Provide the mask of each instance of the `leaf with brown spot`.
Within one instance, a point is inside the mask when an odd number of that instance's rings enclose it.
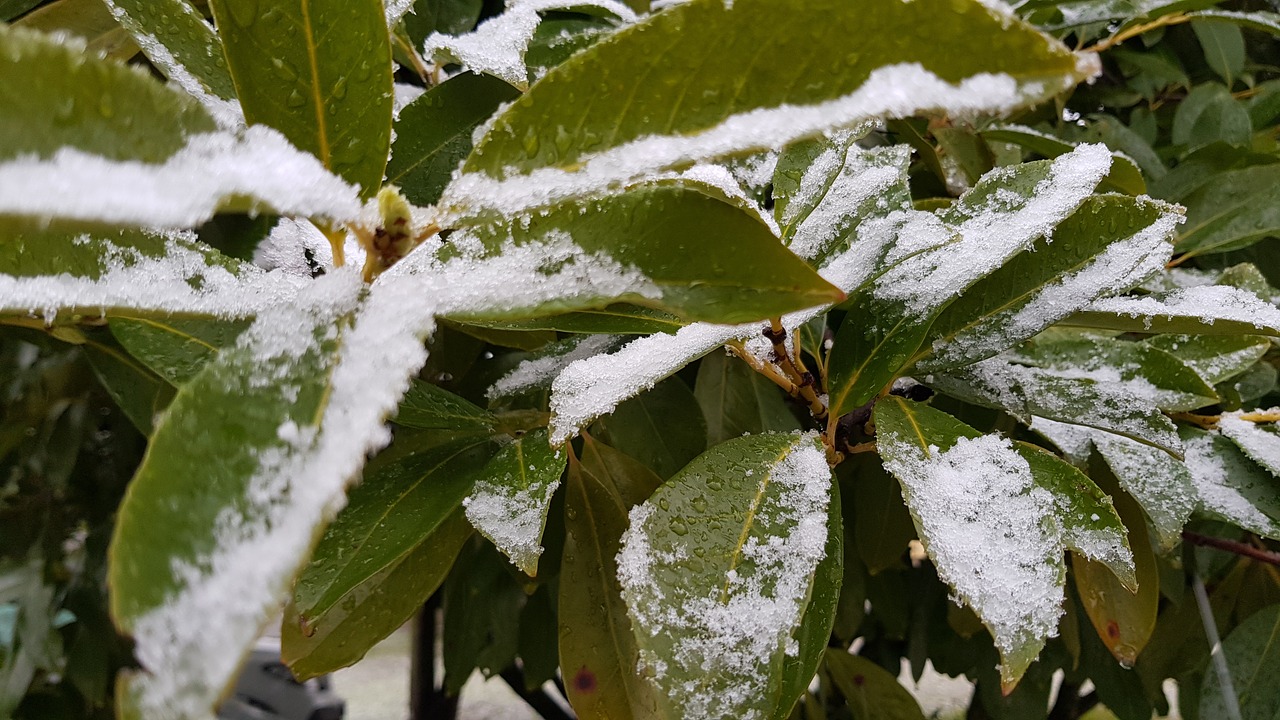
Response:
[[[616,557],[631,507],[646,499],[662,483],[660,478],[638,461],[585,435],[581,460],[571,457],[566,482],[565,511],[566,534],[559,586],[560,649],[561,667],[571,674],[565,692],[579,719],[637,720],[660,717],[652,689],[636,672],[639,653],[617,579]]]

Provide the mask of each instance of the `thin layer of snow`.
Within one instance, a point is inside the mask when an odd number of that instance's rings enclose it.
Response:
[[[954,366],[988,357],[1035,335],[1040,331],[1101,297],[1126,291],[1162,269],[1172,254],[1171,241],[1177,225],[1184,217],[1172,206],[1164,206],[1165,211],[1152,224],[1131,236],[1115,242],[1081,269],[1047,284],[1024,304],[992,315],[950,338],[939,339],[933,343],[934,357],[921,365],[922,369],[946,365]]]
[[[664,693],[678,717],[694,720],[728,717],[764,720],[758,699],[767,692],[770,662],[781,654],[796,656],[799,645],[792,636],[802,620],[816,568],[825,555],[831,473],[815,434],[797,434],[790,450],[776,460],[747,473],[760,488],[748,515],[754,531],[740,547],[740,562],[733,564],[724,578],[709,579],[707,583],[678,582],[689,573],[680,567],[695,553],[678,543],[671,545],[672,525],[680,519],[667,512],[661,490],[656,497],[632,509],[617,561],[619,583],[637,632],[672,644],[662,655],[642,646],[640,661],[642,671]],[[692,482],[717,482],[716,478],[683,478]]]
[[[165,253],[159,257],[150,257],[133,248],[116,245],[101,239],[92,240],[105,248],[96,277],[78,276],[67,273],[50,276],[18,277],[0,274],[0,312],[33,314],[51,324],[60,312],[105,316],[109,309],[122,308],[145,312],[206,314],[226,319],[250,317],[270,308],[288,304],[305,285],[303,279],[285,271],[268,272],[244,263],[234,273],[221,265],[210,265],[193,232],[167,232],[158,234],[165,239]],[[90,237],[85,234],[79,242],[90,243]]]
[[[813,260],[836,248],[837,244],[861,218],[858,213],[864,204],[876,198],[882,203],[876,208],[881,216],[904,208],[890,207],[885,192],[895,184],[904,182],[910,155],[909,147],[900,146],[864,151],[855,145],[842,148],[834,140],[832,145],[817,157],[802,177],[800,189],[788,203],[782,219],[783,226],[799,221],[788,247],[802,259]],[[807,214],[800,220],[799,214],[806,210]]]
[[[1029,248],[1037,238],[1053,236],[1053,230],[1088,198],[1111,167],[1111,154],[1102,144],[1080,146],[1052,161],[1047,175],[1033,189],[1029,197],[998,191],[975,207],[963,198],[944,215],[945,219],[958,218],[962,221],[954,228],[960,237],[954,241],[922,217],[912,218],[900,229],[896,246],[885,262],[893,263],[910,256],[910,262],[897,262],[876,281],[873,291],[878,299],[905,304],[912,315],[924,314],[953,298],[965,288],[996,269],[1014,255]],[[1018,171],[1016,167],[995,169],[985,178],[998,181],[1003,177],[1013,177]],[[919,237],[913,232],[922,224],[931,231]]]
[[[412,8],[414,4],[414,0],[385,0],[385,14],[388,27],[393,28]]]
[[[673,334],[656,334],[634,340],[615,353],[595,356],[575,361],[562,370],[552,384],[550,438],[552,444],[560,446],[593,420],[612,411],[622,401],[648,389],[694,360],[742,334],[742,326],[719,325],[696,323],[685,327]]]
[[[1028,428],[1045,438],[1060,450],[1065,459],[1073,465],[1084,469],[1087,465],[1093,446],[1092,441],[1095,430],[1085,426],[1052,420],[1034,415]]]
[[[1146,296],[1109,298],[1097,301],[1086,307],[1086,311],[1109,313],[1144,320],[1149,328],[1153,318],[1190,318],[1210,325],[1219,320],[1243,323],[1274,335],[1280,335],[1280,309],[1258,298],[1255,294],[1235,287],[1215,285],[1193,287],[1176,290],[1161,297]]]
[[[512,396],[532,388],[550,384],[561,371],[574,362],[613,351],[622,343],[622,337],[610,335],[583,335],[569,338],[521,363],[493,383],[486,392],[486,396],[490,401]]]
[[[313,155],[297,150],[275,130],[258,124],[237,135],[226,132],[201,134],[190,137],[186,146],[160,164],[111,160],[71,148],[62,148],[47,160],[27,155],[0,163],[0,214],[45,218],[60,218],[152,227],[191,227],[208,220],[228,199],[247,196],[280,213],[344,220],[355,219],[361,207],[356,189],[325,169]]]
[[[1183,463],[1163,451],[1114,434],[1091,430],[1092,441],[1124,490],[1136,500],[1150,518],[1162,548],[1171,548],[1179,542],[1182,527],[1198,505],[1198,499],[1189,470]]]
[[[332,248],[328,240],[315,225],[305,219],[281,218],[255,249],[254,263],[266,270],[279,269],[292,275],[310,278],[314,269],[307,259],[309,255],[318,270],[328,271],[333,268]],[[364,261],[364,251],[355,237],[348,233],[344,243],[345,264],[361,267]]]
[[[982,73],[953,84],[943,80],[916,62],[878,67],[858,90],[843,98],[807,106],[782,105],[733,115],[717,125],[696,134],[672,136],[649,136],[582,159],[575,171],[544,167],[522,175],[512,169],[503,180],[480,173],[466,173],[456,177],[446,189],[440,204],[458,216],[494,213],[506,215],[604,191],[669,168],[734,155],[777,148],[802,138],[815,136],[833,127],[853,125],[866,120],[943,112],[953,117],[1007,112],[1047,94],[1076,85],[1076,76],[1063,77],[1057,85],[1046,80],[1023,83],[1012,76]],[[1100,69],[1096,55],[1080,55],[1077,72],[1088,77]]]
[[[1230,444],[1223,445],[1220,437],[1213,433],[1197,433],[1185,440],[1186,454],[1185,463],[1190,472],[1202,509],[1243,528],[1267,537],[1280,538],[1280,520],[1267,516],[1245,493],[1260,485],[1264,487],[1274,483],[1275,477],[1268,477]]]
[[[518,567],[529,575],[536,574],[538,561],[543,551],[541,539],[552,497],[559,484],[565,462],[532,462],[524,456],[525,443],[512,443],[504,448],[488,465],[489,469],[500,470],[501,474],[486,473],[475,485],[471,493],[463,502],[467,519]],[[530,448],[529,455],[538,452]]]
[[[1241,418],[1245,411],[1236,411],[1222,414],[1217,425],[1220,432],[1232,441],[1250,458],[1280,478],[1280,436],[1273,422],[1262,425]],[[1272,408],[1268,410],[1260,410],[1255,412],[1276,414],[1280,412],[1280,408]]]
[[[493,75],[517,87],[526,87],[528,83],[525,55],[531,40],[541,21],[540,12],[579,6],[585,3],[569,0],[511,0],[502,14],[482,22],[470,33],[458,36],[434,32],[424,41],[423,56],[429,59],[455,61],[468,71]],[[635,22],[636,15],[629,7],[615,0],[591,0],[588,4],[605,9],[625,23]]]
[[[1036,485],[1029,465],[1007,439],[992,435],[971,439],[961,438],[945,452],[933,445],[925,455],[912,439],[881,431],[877,440],[886,468],[900,481],[927,550],[939,574],[991,629],[997,649],[1007,658],[1056,634],[1063,601],[1063,530],[1058,519],[1058,504],[1052,493]]]

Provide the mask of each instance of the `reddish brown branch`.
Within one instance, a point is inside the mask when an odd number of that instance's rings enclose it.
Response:
[[[1182,535],[1184,540],[1193,544],[1218,549],[1272,565],[1280,566],[1280,552],[1255,547],[1247,543],[1204,535],[1191,531],[1183,530]]]

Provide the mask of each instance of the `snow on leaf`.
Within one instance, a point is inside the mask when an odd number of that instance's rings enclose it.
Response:
[[[518,567],[529,576],[535,576],[543,549],[540,543],[552,497],[560,482],[560,478],[567,462],[565,451],[550,449],[546,432],[539,430],[517,439],[506,446],[490,461],[477,479],[472,492],[464,501],[465,513],[468,520]]]
[[[341,220],[355,219],[361,209],[356,189],[327,171],[313,156],[295,149],[279,133],[265,126],[252,126],[239,135],[223,132],[191,135],[186,145],[161,163],[111,160],[70,148],[63,148],[47,159],[24,155],[0,163],[0,215],[67,219],[155,227],[191,227],[211,218],[217,210],[248,198],[257,209]]]
[[[1108,322],[1102,317],[1089,317],[1082,319],[1091,324],[1118,329],[1145,332],[1256,333],[1280,337],[1280,310],[1249,292],[1238,288],[1214,285],[1179,289],[1160,296],[1118,297],[1096,301],[1084,309],[1085,316],[1113,316],[1117,322]],[[1198,327],[1190,330],[1178,321],[1189,321]]]
[[[618,336],[604,335],[582,335],[568,338],[539,351],[494,382],[485,393],[489,400],[509,397],[530,389],[550,384],[559,373],[572,363],[617,349],[623,339]]]
[[[364,286],[353,271],[340,271],[310,282],[294,301],[265,309],[232,349],[225,350],[181,392],[155,434],[152,447],[126,502],[113,544],[113,613],[136,638],[138,659],[149,672],[132,677],[126,700],[145,717],[203,717],[232,680],[244,652],[273,612],[314,541],[316,527],[342,506],[345,485],[358,474],[367,453],[385,445],[391,438],[383,423],[427,355],[420,339],[433,329],[433,315],[416,282],[378,282],[359,303]],[[196,495],[184,503],[172,488],[172,463],[189,470],[198,451],[207,454],[198,464],[219,469],[221,483],[189,488]],[[256,441],[248,444],[231,429],[246,423],[273,426],[273,432],[250,434]],[[208,503],[206,494],[220,489],[231,493],[236,501]],[[170,533],[170,522],[181,522],[184,528],[205,526],[207,532]],[[191,546],[175,549],[172,539],[181,534]],[[349,328],[339,336],[339,327],[355,313]]]
[[[1133,563],[1121,536],[1096,511],[1081,525],[1080,508],[1087,498],[1064,494],[1059,478],[1038,478],[1029,460],[1058,463],[1057,474],[1070,467],[1051,457],[1028,456],[1043,451],[1015,447],[1007,438],[981,434],[938,410],[890,396],[876,404],[877,447],[886,467],[899,481],[921,538],[940,575],[977,614],[990,630],[1002,657],[1002,679],[1006,684],[1015,683],[1038,654],[1046,639],[1056,634],[1064,595],[1064,546],[1085,547],[1096,556]],[[1094,486],[1099,509],[1105,506]]]
[[[1132,495],[1150,519],[1162,547],[1169,550],[1180,541],[1181,530],[1197,505],[1197,497],[1190,473],[1185,465],[1165,452],[1117,435],[1096,431],[1090,431],[1091,440],[1124,490]]]
[[[1258,423],[1241,417],[1250,413],[1242,411],[1223,413],[1218,422],[1218,428],[1222,434],[1235,443],[1248,457],[1280,478],[1280,432],[1274,422]],[[1271,417],[1280,417],[1280,407],[1255,413]]]
[[[123,231],[112,238],[108,236],[39,234],[9,238],[8,253],[14,254],[0,261],[0,312],[36,315],[51,324],[59,314],[105,315],[112,310],[210,315],[227,319],[250,317],[266,309],[290,302],[305,283],[302,279],[279,271],[265,272],[256,267],[223,258],[196,241],[192,232]],[[45,254],[57,257],[63,272],[24,276],[19,274]]]
[[[672,167],[780,147],[798,139],[816,135],[832,127],[847,126],[882,117],[904,117],[931,112],[946,112],[954,116],[1006,112],[1031,100],[1046,89],[1043,83],[1024,84],[1012,76],[981,73],[953,85],[916,63],[887,65],[874,70],[858,90],[843,98],[813,105],[765,108],[732,115],[713,127],[691,135],[657,135],[641,138],[585,158],[576,170],[543,168],[497,180],[484,172],[463,172],[446,189],[440,204],[461,216],[488,212],[508,215],[621,186]]]
[[[572,0],[518,0],[508,3],[502,14],[484,21],[470,33],[458,36],[435,32],[425,39],[422,55],[426,58],[458,63],[467,71],[492,75],[522,89],[528,86],[528,71],[524,58],[531,40],[541,21],[540,12],[581,6],[585,3]],[[634,22],[637,16],[629,7],[615,0],[592,0],[589,4],[606,10],[624,22]],[[388,18],[392,10],[388,7]]]
[[[1275,478],[1252,462],[1235,444],[1222,435],[1185,427],[1182,432],[1186,451],[1185,462],[1195,486],[1201,510],[1252,532],[1275,539],[1280,539],[1280,491],[1276,487]]]
[[[816,434],[758,434],[728,441],[697,458],[644,503],[633,508],[618,558],[618,577],[640,650],[642,671],[663,694],[670,716],[693,720],[728,717],[761,720],[771,717],[780,692],[783,660],[800,652],[795,634],[808,604],[815,570],[825,555],[832,476]]]

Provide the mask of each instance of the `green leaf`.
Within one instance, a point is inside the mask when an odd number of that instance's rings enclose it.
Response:
[[[292,601],[302,635],[310,638],[315,628],[337,626],[359,600],[377,592],[379,578],[390,573],[433,536],[461,506],[486,459],[493,453],[488,438],[453,441],[421,451],[399,453],[391,460],[370,465],[363,482],[350,492],[348,506],[324,533],[312,555],[312,560],[295,583]],[[399,598],[395,604],[383,602],[382,612],[401,612],[403,622],[426,597]],[[291,665],[307,655],[285,648]],[[331,670],[310,663],[308,674],[317,674]],[[361,657],[371,644],[351,656],[351,662]]]
[[[1173,119],[1172,140],[1175,145],[1181,145],[1193,150],[1219,141],[1234,145],[1248,145],[1253,129],[1247,110],[1234,98],[1226,87],[1217,83],[1206,83],[1194,87],[1180,103]]]
[[[337,608],[307,624],[305,630],[293,602],[286,608],[281,629],[282,658],[296,678],[303,680],[355,664],[375,645],[403,625],[441,585],[466,541],[474,534],[460,509],[455,509],[435,526],[434,530],[394,562],[383,567],[349,592],[350,606]]]
[[[1275,667],[1280,646],[1276,641],[1280,633],[1280,605],[1272,605],[1251,616],[1234,629],[1223,641],[1221,651],[1226,660],[1239,705],[1240,717],[1245,720],[1260,720],[1274,718],[1280,711],[1280,684],[1271,669]],[[1200,697],[1199,712],[1201,718],[1228,717],[1228,706],[1216,672],[1205,671]]]
[[[980,135],[986,140],[1013,143],[1047,159],[1055,158],[1074,149],[1078,143],[1069,142],[1051,134],[1026,126],[1009,124],[995,126],[980,131]],[[1102,189],[1133,195],[1143,195],[1148,190],[1140,168],[1126,154],[1113,151],[1113,161],[1109,174],[1102,180]]]
[[[639,458],[662,478],[670,478],[690,461],[707,449],[707,426],[696,397],[679,378],[671,378],[659,384],[652,389],[620,404],[609,417],[599,421],[611,445],[630,456]]]
[[[1001,656],[1001,679],[1007,690],[1016,684],[1058,626],[1066,571],[1062,551],[1067,546],[1122,571],[1127,567],[1132,580],[1132,559],[1125,544],[1123,529],[1107,498],[1082,473],[1041,449],[981,433],[936,409],[890,395],[877,403],[874,414],[878,448],[887,468],[899,481],[919,534],[940,576],[979,617],[991,632]]]
[[[165,86],[121,64],[91,57],[46,35],[9,26],[0,26],[0,128],[7,139],[0,151],[0,161],[30,154],[47,159],[63,148],[73,148],[114,160],[135,160],[160,163],[183,147],[189,134],[214,131],[217,127],[202,106],[180,91]]]
[[[1190,24],[1203,49],[1206,62],[1225,82],[1229,89],[1244,69],[1246,55],[1244,39],[1239,27],[1231,24],[1199,20],[1193,20]]]
[[[209,0],[225,50],[231,75],[248,123],[269,125],[282,133],[294,146],[315,156],[327,168],[361,189],[362,198],[371,198],[380,187],[390,145],[392,102],[391,44],[382,1],[374,0]]]
[[[548,445],[546,429],[541,429],[516,439],[502,448],[475,478],[475,485],[465,502],[467,518],[478,531],[493,542],[520,570],[531,577],[537,575],[539,558],[543,551],[541,540],[552,496],[558,486],[567,461],[562,450],[554,450]]]
[[[124,316],[114,316],[107,322],[114,337],[131,355],[174,386],[180,386],[192,378],[225,347],[232,345],[247,325],[242,322],[193,318],[139,318]]]
[[[1239,335],[1232,336],[1180,335],[1170,334],[1147,338],[1144,342],[1173,355],[1197,373],[1207,383],[1215,385],[1243,373],[1263,357],[1272,345],[1270,339],[1261,336]]]
[[[84,40],[84,49],[88,54],[126,63],[139,53],[139,48],[125,28],[121,27],[102,0],[50,0],[13,22],[14,26],[37,31],[49,35],[65,34]]]
[[[1049,340],[1024,345],[1013,353],[1012,360],[1037,368],[1048,374],[1066,378],[1094,378],[1105,386],[1132,393],[1164,410],[1177,411],[1193,410],[1216,402],[1218,398],[1213,388],[1173,355],[1150,345],[1109,338],[1083,337],[1076,339]]]
[[[1114,330],[1125,332],[1218,335],[1253,334],[1280,336],[1280,313],[1274,305],[1261,300],[1253,293],[1226,286],[1205,286],[1184,289],[1158,295],[1109,298],[1097,302],[1065,319],[1063,325]]]
[[[41,0],[0,0],[0,21],[9,22],[21,15],[27,12],[32,8],[40,4]]]
[[[898,678],[870,660],[849,653],[838,648],[828,648],[824,656],[826,671],[845,700],[854,720],[924,720],[925,716],[915,698],[898,682]]]
[[[231,76],[227,69],[223,47],[213,29],[193,6],[184,0],[106,0],[106,4],[117,21],[131,33],[149,60],[176,84],[205,105],[217,117],[234,123],[240,113]]]
[[[671,333],[686,325],[685,321],[665,312],[623,303],[615,303],[602,308],[534,318],[526,320],[472,320],[470,324],[504,330],[548,330],[567,333],[641,335],[656,333]]]
[[[950,172],[951,181],[948,185],[954,185],[959,192],[969,188],[996,165],[994,154],[980,135],[964,128],[951,126],[933,128],[932,133],[937,143],[939,160]]]
[[[1142,174],[1154,182],[1160,180],[1169,172],[1163,161],[1153,148],[1154,137],[1147,137],[1136,130],[1137,122],[1127,125],[1112,115],[1101,113],[1095,113],[1088,116],[1089,125],[1086,129],[1086,135],[1104,143],[1115,152],[1116,163],[1113,167],[1113,176],[1107,177],[1109,182],[1121,183],[1120,177],[1128,174],[1122,169],[1126,163],[1136,163]],[[1132,189],[1136,185],[1126,180],[1122,183],[1124,188]],[[1155,197],[1163,197],[1153,192]],[[1121,160],[1122,155],[1126,161]]]
[[[442,685],[448,694],[456,697],[475,669],[480,669],[486,677],[492,677],[508,667],[515,661],[518,647],[520,611],[526,599],[526,594],[506,558],[486,541],[476,538],[454,564],[444,589],[443,652],[445,675]]]
[[[610,178],[591,171],[590,183],[623,181],[694,160],[765,150],[839,126],[879,117],[945,113],[955,105],[993,110],[1031,104],[1075,84],[1092,72],[1063,46],[1015,20],[990,12],[975,2],[958,4],[934,0],[908,5],[882,0],[853,6],[834,0],[782,5],[763,0],[732,3],[696,2],[668,9],[624,29],[556,68],[499,117],[464,165],[464,173],[506,179],[545,167],[563,170],[559,182],[577,185],[594,163],[613,166]],[[997,92],[957,91],[953,88],[981,73],[1007,74],[1009,82]],[[499,199],[475,192],[486,178],[472,177],[472,187],[458,186],[455,201],[465,204]],[[901,102],[886,104],[876,89],[912,83],[918,90]],[[550,175],[525,178],[527,189],[546,197]],[[838,67],[802,83],[794,81],[806,67]],[[692,28],[716,28],[719,41],[713,45]],[[535,196],[521,201],[507,194],[499,202],[540,202]],[[761,62],[764,57],[789,57],[786,64]],[[848,37],[861,38],[856,53],[848,50]],[[749,134],[733,130],[736,121],[752,128]],[[564,193],[575,194],[582,190],[564,185]],[[642,140],[653,135],[677,140]]]
[[[133,636],[144,672],[131,674],[117,687],[118,713],[123,718],[206,715],[235,679],[237,666],[312,545],[317,527],[340,496],[347,479],[339,467],[306,470],[308,455],[325,451],[344,464],[350,460],[327,444],[321,426],[332,398],[343,330],[355,307],[360,284],[347,274],[328,276],[295,300],[260,315],[242,341],[222,352],[183,387],[155,429],[148,450],[122,502],[110,549],[109,582],[112,615],[121,630]],[[216,636],[203,631],[204,622],[220,628]],[[199,481],[189,479],[193,468],[199,468]],[[192,626],[189,618],[198,616],[203,622]]]
[[[686,717],[692,710],[709,717],[738,716],[751,712],[767,718],[795,700],[781,695],[793,686],[787,679],[787,650],[811,605],[814,577],[828,545],[831,475],[818,439],[813,435],[773,434],[738,438],[719,445],[698,458],[633,511],[618,560],[622,594],[631,617],[642,669],[659,691],[659,702],[667,717]]]
[[[1189,472],[1184,464],[1168,454],[1123,438],[1101,433],[1091,433],[1092,442],[1122,488],[1138,502],[1150,520],[1162,549],[1172,549],[1181,539],[1181,532],[1186,522],[1198,504],[1196,491]],[[1137,532],[1133,523],[1126,523],[1132,532]]]
[[[496,420],[491,413],[436,385],[415,379],[401,401],[395,419],[397,424],[423,429],[488,431],[494,427]]]
[[[151,436],[155,417],[169,405],[174,395],[173,388],[119,348],[91,341],[83,345],[85,355],[100,383],[133,424],[145,435]]]
[[[653,688],[636,672],[639,650],[621,594],[616,561],[630,508],[646,500],[662,481],[643,464],[589,437],[584,437],[581,463],[570,459],[567,481],[565,508],[566,537],[559,585],[559,649],[567,696],[578,717],[587,720],[637,720],[654,717],[658,707]]]
[[[1280,539],[1280,490],[1274,476],[1259,467],[1230,440],[1222,435],[1184,426],[1181,431],[1186,449],[1186,462],[1199,497],[1201,511],[1265,537]]]
[[[1181,201],[1187,208],[1187,220],[1180,233],[1176,243],[1177,250],[1190,256],[1228,251],[1248,246],[1265,236],[1280,233],[1280,165],[1259,165],[1220,173],[1198,190]]]
[[[707,442],[712,446],[739,436],[770,431],[788,431],[800,429],[799,423],[791,412],[778,387],[737,358],[726,354],[713,352],[700,362],[694,392],[707,424]]]
[[[854,475],[851,493],[854,512],[853,527],[857,550],[868,571],[873,575],[901,565],[909,542],[916,538],[916,530],[896,479],[885,470],[878,456],[866,453],[853,456],[844,462],[852,466]]]
[[[483,0],[417,0],[413,3],[412,11],[405,16],[404,23],[411,37],[418,46],[433,32],[457,35],[473,29],[482,12]]]
[[[395,136],[386,170],[386,183],[399,186],[406,199],[415,204],[425,206],[435,203],[454,171],[471,150],[473,131],[503,103],[514,99],[521,94],[504,81],[485,75],[462,73],[427,91],[402,109],[394,124]]]
[[[1059,377],[1049,372],[1005,362],[999,357],[966,368],[935,375],[932,385],[944,393],[976,405],[1004,410],[1026,424],[1043,419],[1109,431],[1180,456],[1181,446],[1174,423],[1162,413],[1151,399],[1131,390],[1122,384],[1101,382],[1087,377]],[[1145,386],[1137,384],[1136,389],[1145,390]]]
[[[1080,600],[1101,641],[1124,668],[1132,668],[1154,631],[1160,599],[1159,569],[1147,535],[1146,523],[1141,509],[1134,499],[1112,487],[1110,495],[1126,529],[1136,571],[1136,588],[1126,587],[1111,570],[1102,564],[1076,555],[1072,557],[1072,574]],[[1116,481],[1106,477],[1106,471],[1095,466],[1090,474],[1110,486]]]
[[[1170,254],[1170,242],[1178,219],[1176,208],[1164,203],[1115,195],[1093,196],[1053,231],[1052,240],[1043,238],[980,281],[941,313],[931,328],[918,366],[923,370],[935,371],[967,364],[996,354],[1029,338],[1097,298],[1127,291],[1150,275],[1161,271]]]
[[[849,250],[866,256],[866,266],[876,268],[873,274],[855,285],[830,355],[830,412],[840,416],[867,403],[897,376],[919,349],[936,317],[954,300],[1072,214],[1091,193],[1110,165],[1110,154],[1099,146],[1083,146],[1053,161],[1041,161],[993,171],[951,206],[934,214],[917,211],[894,214],[871,229],[859,229],[859,239]]]
[[[735,206],[699,191],[699,186],[684,181],[638,188],[620,195],[562,204],[540,215],[514,217],[460,230],[450,236],[450,247],[483,247],[483,256],[468,255],[461,259],[473,262],[494,255],[528,273],[566,272],[573,279],[552,293],[535,293],[530,300],[488,304],[484,310],[459,310],[449,314],[460,319],[520,319],[600,307],[616,301],[632,302],[672,312],[690,319],[727,323],[745,322],[839,300],[842,294],[781,245],[764,223]],[[511,279],[506,276],[490,280],[506,287]],[[591,283],[577,278],[590,272]],[[479,283],[489,278],[473,277],[467,280]]]

